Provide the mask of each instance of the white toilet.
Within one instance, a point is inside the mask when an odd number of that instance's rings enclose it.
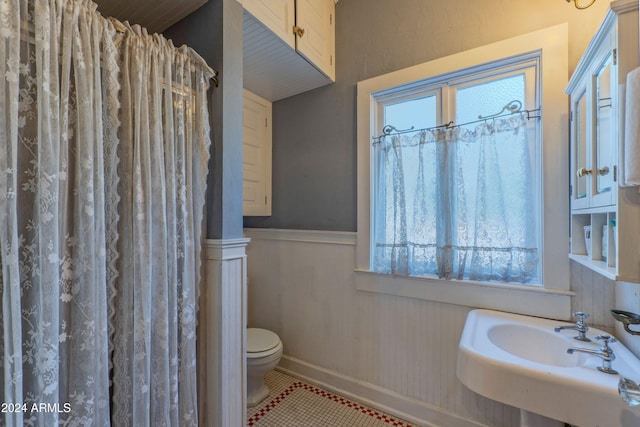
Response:
[[[278,365],[283,352],[283,345],[277,334],[265,329],[255,328],[247,328],[247,407],[255,406],[269,395],[269,390],[264,381],[264,376]]]

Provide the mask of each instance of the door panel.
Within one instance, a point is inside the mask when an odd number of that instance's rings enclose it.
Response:
[[[243,117],[243,216],[262,216],[271,215],[271,103],[245,90],[244,94]]]
[[[303,30],[303,34],[296,37],[296,50],[331,79],[335,81],[335,62],[333,57],[335,48],[334,33],[334,15],[335,5],[334,0],[297,0],[296,5],[296,26]]]
[[[293,28],[295,24],[295,0],[243,0],[243,8],[266,26],[288,44],[291,48],[295,49],[295,36],[293,32]]]

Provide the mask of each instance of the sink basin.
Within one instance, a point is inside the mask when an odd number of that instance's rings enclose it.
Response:
[[[640,379],[640,360],[618,341],[610,345],[616,357],[612,366],[620,375],[605,374],[596,369],[603,363],[598,357],[582,353],[566,354],[569,347],[587,348],[597,350],[602,344],[593,338],[606,332],[591,327],[587,335],[593,342],[583,342],[575,340],[576,331],[566,330],[556,333],[553,327],[570,323],[487,310],[473,310],[468,315],[460,341],[457,364],[457,376],[468,388],[481,395],[552,419],[582,427],[623,427],[640,426],[640,409],[628,407],[618,394],[617,386],[621,375],[636,380]]]
[[[578,341],[567,343],[566,336],[562,336],[550,330],[519,324],[496,324],[489,328],[488,333],[489,340],[495,345],[504,351],[521,358],[534,362],[547,365],[565,367],[576,367],[584,357],[578,353],[573,355],[567,354],[566,349],[570,346],[580,346]]]

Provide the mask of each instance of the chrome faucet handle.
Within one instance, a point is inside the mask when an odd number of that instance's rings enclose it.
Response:
[[[609,343],[618,342],[615,338],[605,334],[594,337],[595,339],[603,341],[603,344],[599,351],[604,355],[603,362],[603,366],[597,368],[601,371],[608,374],[619,374],[616,370],[612,369],[612,363],[616,358],[616,357],[613,351],[609,346]]]
[[[558,326],[554,328],[555,332],[559,332],[566,329],[575,330],[578,332],[578,335],[573,338],[583,342],[589,342],[591,341],[586,335],[589,329],[589,328],[584,319],[585,319],[591,316],[587,313],[577,311],[571,314],[579,318],[575,325],[566,325]]]
[[[585,321],[585,319],[590,317],[590,314],[585,312],[576,311],[572,315],[578,317],[576,324],[576,329],[578,332],[578,336],[574,337],[577,340],[585,342],[589,342],[591,341],[586,335],[589,329],[588,325]]]
[[[624,377],[621,377],[618,384],[618,388],[619,394],[626,403],[630,406],[636,406],[640,404],[640,385],[634,381]]]
[[[585,312],[575,311],[573,314],[574,317],[578,317],[578,323],[585,323],[584,320],[590,317],[590,314]]]
[[[603,341],[603,344],[601,350],[604,351],[608,352],[612,352],[612,351],[609,346],[610,342],[611,343],[617,342],[617,339],[608,335],[599,335],[594,338],[601,341]]]

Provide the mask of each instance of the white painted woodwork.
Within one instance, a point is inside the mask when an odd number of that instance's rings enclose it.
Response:
[[[234,427],[246,425],[246,289],[247,277],[246,246],[249,239],[229,239],[227,240],[208,240],[204,242],[205,271],[204,282],[201,288],[199,314],[200,319],[199,332],[199,389],[201,406],[200,424],[210,427]]]
[[[296,10],[296,0],[244,0],[243,5],[244,9],[263,24],[278,37],[283,40],[293,49],[295,49],[296,39],[293,29],[296,22],[295,16]]]
[[[334,61],[335,43],[334,37],[335,31],[334,14],[335,16],[335,4],[333,0],[296,0],[296,25],[304,30],[304,35],[296,37],[296,48],[298,52],[327,75],[330,79],[335,80],[335,65]]]
[[[272,31],[269,25],[274,26],[273,22],[279,20],[271,16],[270,23],[259,20],[260,12],[255,16],[246,9],[246,3],[253,0],[244,0],[243,33],[243,72],[244,88],[272,102],[332,83],[335,77],[335,55],[333,51],[329,58],[330,68],[322,69],[323,63],[314,64],[308,60],[296,50],[295,45],[291,45],[289,36],[284,39]],[[308,50],[310,56],[322,57],[326,58],[326,54],[313,54],[314,50],[322,49],[322,43],[316,42],[326,37],[322,31],[319,35],[313,32],[322,27],[314,22],[314,15],[307,19],[308,29],[303,36],[311,40],[313,48]],[[335,16],[322,17],[324,23],[331,22],[330,47],[335,51],[334,32]],[[335,4],[330,4],[325,0],[320,0],[326,7],[314,10],[326,12],[335,8]],[[293,35],[293,25],[288,31]],[[280,10],[275,6],[272,11]],[[296,25],[300,18],[296,17]]]
[[[179,21],[206,3],[208,0],[97,0],[93,0],[98,6],[98,10],[103,16],[107,17],[111,16],[123,21],[128,21],[132,24],[138,24],[145,28],[151,33],[160,33]]]
[[[611,191],[603,194],[597,194],[594,174],[600,165],[595,165],[596,103],[595,87],[596,73],[605,58],[614,55],[615,61],[611,68],[612,87],[620,89],[612,91],[612,111],[611,115],[613,146],[610,173],[614,173],[614,167],[619,165],[619,151],[625,149],[622,145],[623,136],[619,129],[624,129],[624,85],[627,73],[638,66],[639,35],[638,30],[638,2],[634,0],[622,0],[611,3],[610,10],[588,46],[566,88],[566,93],[570,95],[573,114],[571,150],[572,169],[571,178],[571,239],[570,258],[609,279],[630,282],[640,282],[640,239],[627,237],[640,235],[640,195],[635,187],[618,187],[618,182],[614,182]],[[576,151],[576,101],[585,92],[587,99],[587,130],[586,134],[587,160],[586,167],[595,170],[586,178],[586,197],[578,198],[576,171],[578,167]],[[583,227],[591,225],[591,252],[587,254]],[[607,239],[606,262],[602,259],[603,225],[608,226]],[[613,229],[608,223],[615,219],[618,238],[614,242]]]
[[[569,212],[567,200],[568,153],[566,149],[567,101],[563,91],[567,81],[568,67],[568,28],[566,24],[560,24],[395,71],[358,82],[357,93],[357,270],[366,273],[357,273],[359,289],[407,297],[428,299],[455,304],[466,304],[470,300],[501,310],[536,315],[535,311],[542,310],[538,315],[568,320],[570,316],[569,261],[566,256],[569,225]],[[498,293],[495,288],[484,292],[481,284],[468,285],[467,290],[474,293],[461,292],[462,287],[444,287],[442,281],[435,282],[428,279],[367,274],[371,269],[372,196],[375,192],[372,165],[371,139],[380,134],[380,127],[376,128],[375,109],[376,95],[388,89],[411,84],[429,77],[444,75],[462,69],[536,51],[541,52],[540,66],[542,78],[541,92],[544,105],[541,110],[543,126],[541,154],[542,166],[541,177],[537,185],[541,185],[543,221],[541,217],[543,248],[541,252],[543,269],[543,286],[537,289],[503,285]],[[527,299],[534,296],[540,304],[530,304]],[[542,299],[554,302],[547,305]],[[523,291],[532,293],[525,296]],[[450,285],[459,285],[453,281]]]
[[[244,89],[243,98],[243,216],[271,216],[271,183],[272,161],[272,103],[248,91]]]
[[[248,318],[250,327],[262,327],[276,332],[284,344],[284,355],[281,366],[294,373],[366,401],[376,407],[407,418],[418,425],[507,427],[519,424],[519,410],[490,400],[470,391],[457,380],[455,373],[458,343],[469,307],[355,290],[354,279],[356,233],[292,230],[246,229],[245,234],[252,239],[248,247]]]

